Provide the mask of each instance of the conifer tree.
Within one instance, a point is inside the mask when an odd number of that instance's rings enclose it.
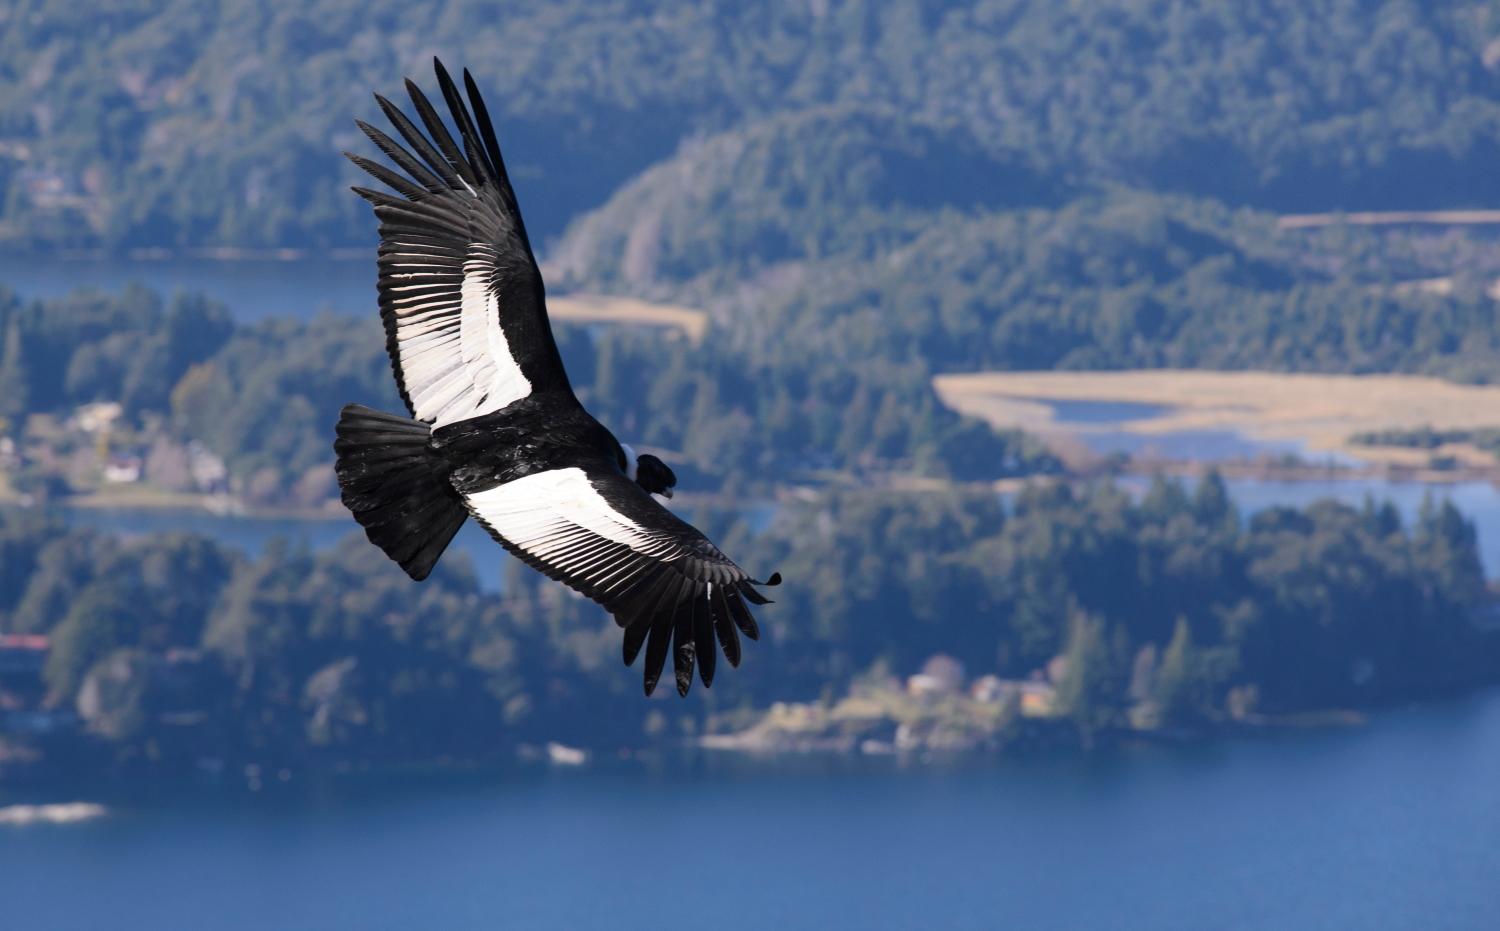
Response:
[[[24,365],[23,344],[18,315],[11,312],[0,329],[0,433],[18,433],[27,409],[28,399],[26,370]]]

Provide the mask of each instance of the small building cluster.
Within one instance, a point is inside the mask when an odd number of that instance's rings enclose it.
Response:
[[[905,692],[912,698],[929,701],[966,694],[969,699],[982,704],[1003,705],[1014,701],[1020,713],[1027,717],[1049,717],[1056,714],[1056,689],[1052,670],[1036,670],[1028,679],[1005,679],[992,674],[983,675],[966,684],[965,669],[962,663],[950,656],[939,654],[928,659],[921,670],[905,679]]]

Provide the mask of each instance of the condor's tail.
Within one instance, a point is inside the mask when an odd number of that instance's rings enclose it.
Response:
[[[468,512],[448,480],[446,465],[427,447],[431,428],[425,423],[354,404],[344,406],[337,425],[336,470],[342,500],[365,530],[368,538],[417,581],[426,578],[464,521]]]

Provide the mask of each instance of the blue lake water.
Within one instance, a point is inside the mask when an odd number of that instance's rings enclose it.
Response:
[[[1137,402],[1037,398],[1038,402],[1049,406],[1055,424],[1073,429],[1073,435],[1094,453],[1105,456],[1120,454],[1141,458],[1201,462],[1297,455],[1312,459],[1333,458],[1308,453],[1304,443],[1261,439],[1233,430],[1183,430],[1153,435],[1136,433],[1122,428],[1128,423],[1155,419],[1171,411],[1171,406]]]
[[[1058,423],[1070,425],[1087,425],[1110,424],[1151,419],[1161,416],[1170,410],[1170,406],[1138,402],[1061,399],[1043,399],[1043,403],[1051,408],[1054,420]]]
[[[177,291],[200,292],[224,304],[237,319],[252,321],[274,316],[308,317],[323,309],[342,314],[376,314],[374,246],[365,259],[236,260],[220,261],[195,258],[148,260],[126,258],[78,259],[0,253],[0,283],[25,298],[59,297],[81,287],[115,292],[133,282],[169,295]]]
[[[0,863],[7,928],[411,929],[569,928],[620,931],[680,926],[736,929],[1279,929],[1494,929],[1500,912],[1500,693],[1460,702],[1384,713],[1363,728],[1226,740],[1188,747],[1142,746],[1074,757],[917,764],[892,760],[798,759],[768,763],[709,756],[653,767],[622,763],[443,780],[290,784],[257,796],[164,790],[107,799],[114,814],[86,824],[0,827]]]
[[[156,509],[113,509],[80,508],[63,511],[69,525],[129,537],[168,532],[191,533],[208,537],[256,558],[272,540],[278,540],[316,550],[333,546],[351,535],[363,539],[363,532],[351,517],[317,518],[269,518],[219,515],[206,512]],[[465,523],[450,545],[449,554],[461,554],[470,561],[480,585],[487,590],[499,591],[503,564],[509,558],[477,524],[470,521]]]
[[[1310,451],[1304,442],[1293,440],[1273,440],[1256,437],[1240,431],[1223,429],[1181,430],[1160,434],[1143,434],[1124,429],[1127,424],[1159,418],[1172,410],[1172,406],[1128,401],[1109,401],[1036,398],[1051,409],[1054,423],[1070,429],[1073,435],[1093,452],[1102,456],[1122,454],[1136,458],[1196,462],[1274,458],[1294,456],[1310,461],[1357,466],[1359,460],[1340,454]]]
[[[1121,453],[1134,457],[1164,460],[1202,462],[1251,459],[1296,455],[1318,460],[1324,457],[1306,455],[1306,445],[1295,441],[1276,441],[1260,439],[1232,430],[1186,430],[1154,435],[1140,434],[1118,429],[1092,429],[1076,434],[1093,451],[1101,455]]]

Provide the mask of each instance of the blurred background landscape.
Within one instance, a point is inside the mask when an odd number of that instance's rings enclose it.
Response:
[[[1491,928],[1500,904],[1500,211],[1500,3],[1384,0],[680,3],[167,2],[0,2],[0,867],[27,927],[648,927],[685,910],[725,928],[793,927]],[[336,500],[331,427],[346,401],[399,411],[374,300],[374,227],[340,149],[369,150],[354,125],[408,75],[429,86],[432,55],[473,71],[487,97],[546,276],[554,327],[580,399],[623,440],[665,457],[682,479],[674,505],[752,572],[787,576],[743,665],[685,699],[644,699],[604,612],[511,560],[471,524],[428,582],[416,585],[369,543]]]

